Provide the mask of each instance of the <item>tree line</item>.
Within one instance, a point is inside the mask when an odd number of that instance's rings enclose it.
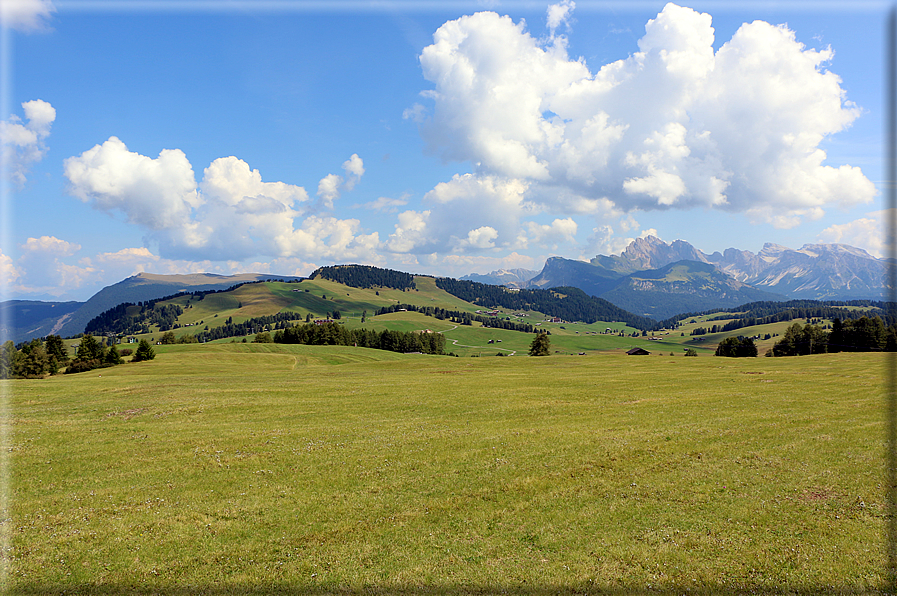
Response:
[[[897,310],[894,303],[869,300],[830,301],[807,300],[792,300],[783,302],[769,301],[758,301],[726,309],[715,309],[706,311],[680,314],[661,322],[662,326],[669,329],[675,329],[681,320],[711,314],[718,314],[707,321],[734,319],[720,327],[720,331],[731,331],[750,326],[800,319],[832,319],[851,320],[863,317],[879,316],[887,327],[897,323]],[[868,310],[857,310],[862,307]]]
[[[367,329],[348,329],[332,321],[319,324],[305,324],[277,330],[272,334],[264,332],[256,336],[255,343],[272,343],[314,345],[337,345],[363,347],[404,353],[415,352],[440,355],[445,354],[445,337],[440,333],[406,332],[389,330],[379,331]]]
[[[0,346],[0,379],[19,378],[42,378],[48,375],[55,375],[62,371],[68,374],[88,371],[117,365],[125,363],[124,357],[133,354],[129,348],[119,351],[115,344],[107,345],[91,335],[83,335],[74,358],[69,358],[63,339],[57,335],[49,335],[43,340],[37,338],[22,344],[18,350],[11,340]],[[155,354],[149,342],[144,339],[139,344],[130,362],[137,362],[154,359]]]
[[[839,318],[835,318],[831,327],[831,331],[827,332],[818,325],[794,323],[786,331],[770,351],[770,356],[787,356],[842,352],[897,351],[897,323],[886,327],[881,317],[863,317],[857,319],[843,321]]]
[[[415,289],[414,275],[408,273],[362,265],[341,265],[339,266],[327,266],[319,268],[311,274],[310,278],[314,279],[318,277],[339,283],[347,286],[367,289],[377,287],[383,287],[401,290]]]

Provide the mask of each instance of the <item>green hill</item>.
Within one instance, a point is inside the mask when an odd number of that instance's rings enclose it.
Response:
[[[534,331],[551,333],[552,353],[573,355],[642,348],[654,354],[677,355],[690,348],[709,355],[725,337],[743,335],[754,338],[762,355],[793,322],[830,324],[836,316],[846,319],[863,314],[876,317],[888,311],[881,305],[860,304],[839,306],[811,301],[788,302],[760,301],[728,311],[715,309],[658,322],[631,314],[604,300],[587,296],[577,288],[517,291],[472,282],[422,276],[393,275],[387,270],[358,266],[342,266],[317,270],[312,278],[294,282],[251,282],[229,290],[196,291],[138,305],[125,303],[107,311],[90,322],[87,330],[93,334],[113,334],[160,341],[164,332],[172,333],[176,342],[252,342],[258,333],[275,334],[310,321],[336,319],[342,340],[360,346],[369,345],[369,338],[361,340],[351,334],[363,329],[372,334],[387,331],[399,334],[432,332],[444,336],[444,351],[463,356],[527,355]],[[714,270],[680,262],[654,272],[651,279],[664,283],[702,279],[709,284],[715,283]],[[332,277],[366,286],[357,287],[334,281]],[[406,344],[392,342],[394,350]],[[378,281],[395,287],[376,285]]]
[[[359,288],[332,281],[317,271],[313,278],[295,282],[272,282],[250,283],[225,291],[193,292],[137,305],[126,303],[102,313],[88,323],[88,333],[100,335],[112,334],[135,339],[144,338],[159,342],[163,333],[171,331],[177,341],[219,342],[252,341],[259,332],[275,333],[286,327],[304,324],[308,320],[326,320],[339,313],[338,324],[348,332],[363,329],[375,332],[418,333],[428,331],[445,335],[445,351],[464,356],[526,355],[535,331],[546,331],[552,335],[552,348],[558,353],[578,354],[584,352],[619,350],[651,345],[636,326],[622,321],[630,315],[610,305],[612,314],[603,320],[592,317],[589,323],[572,321],[530,308],[486,307],[466,301],[440,288],[433,277],[416,276],[402,289],[378,286]],[[560,312],[583,299],[590,303],[595,300],[571,288],[569,297],[556,291],[537,291],[554,297],[547,305],[558,307]],[[495,326],[532,330],[527,333]],[[394,311],[378,315],[378,311]]]
[[[163,275],[140,273],[101,290],[84,303],[63,322],[56,332],[64,337],[73,336],[83,332],[89,321],[106,310],[127,302],[135,303],[170,296],[180,292],[219,290],[229,288],[242,283],[252,282],[264,279],[298,279],[287,276],[280,276],[251,273],[227,276],[206,273],[183,275]]]

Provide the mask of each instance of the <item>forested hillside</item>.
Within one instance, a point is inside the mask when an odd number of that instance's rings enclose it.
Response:
[[[633,327],[644,330],[660,329],[660,325],[657,321],[630,313],[601,298],[590,297],[581,289],[570,287],[560,287],[549,290],[518,290],[512,291],[502,287],[441,277],[436,279],[436,285],[447,292],[470,303],[488,307],[502,307],[517,310],[531,310],[540,312],[566,320],[592,323],[599,320],[624,322]]]
[[[342,265],[322,267],[313,272],[309,278],[324,278],[347,286],[359,288],[371,288],[380,287],[391,288],[400,290],[411,289],[415,287],[414,278],[412,274],[362,265]]]

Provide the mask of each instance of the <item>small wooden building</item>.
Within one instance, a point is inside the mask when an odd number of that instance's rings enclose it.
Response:
[[[648,355],[651,353],[646,350],[642,348],[638,347],[635,347],[627,351],[628,356],[629,355]]]

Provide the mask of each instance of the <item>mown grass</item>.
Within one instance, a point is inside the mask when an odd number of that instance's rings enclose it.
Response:
[[[615,356],[483,359],[409,356],[359,348],[221,344],[159,347],[155,361],[42,380],[12,381],[7,456],[11,467],[7,585],[12,593],[197,593],[591,593],[642,590],[663,593],[775,592],[854,593],[874,591],[882,585],[885,549],[883,355],[841,354],[784,359],[646,358]]]

